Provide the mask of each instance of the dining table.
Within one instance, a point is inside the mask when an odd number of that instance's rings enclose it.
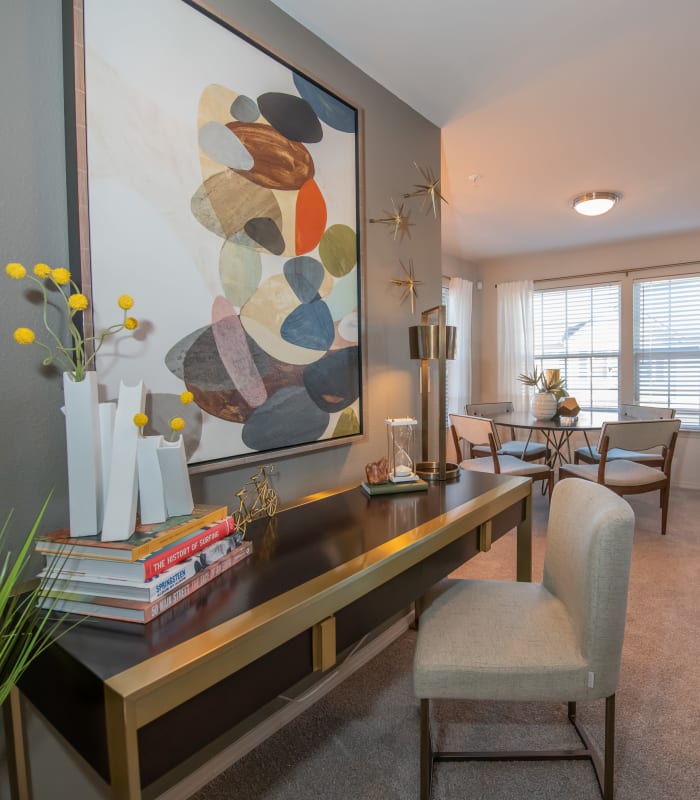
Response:
[[[575,416],[557,415],[550,419],[537,419],[529,412],[511,412],[492,416],[493,421],[497,426],[527,431],[527,444],[536,432],[542,435],[550,450],[547,462],[550,467],[555,468],[562,464],[571,463],[572,459],[571,446],[571,437],[578,432],[582,433],[587,447],[592,451],[592,445],[588,433],[600,431],[604,423],[610,421],[618,421],[623,418],[618,411],[581,411]]]

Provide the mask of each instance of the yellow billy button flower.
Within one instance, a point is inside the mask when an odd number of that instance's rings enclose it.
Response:
[[[88,300],[86,296],[80,293],[76,293],[71,295],[68,299],[68,304],[70,308],[76,311],[82,311],[88,308]]]
[[[71,277],[70,272],[66,269],[61,267],[52,270],[51,274],[54,281],[59,285],[65,285],[69,283]]]
[[[135,330],[138,326],[138,320],[133,317],[127,317],[124,322],[124,326],[127,330],[131,331]]]
[[[134,414],[133,421],[137,427],[142,428],[147,424],[149,420],[147,415],[141,412]]]
[[[17,328],[14,332],[13,337],[16,342],[22,345],[32,344],[35,340],[35,333],[31,329],[27,328]]]
[[[15,262],[7,264],[5,270],[8,275],[12,278],[16,280],[20,280],[25,277],[26,273],[26,269],[22,264]]]
[[[185,420],[181,417],[175,417],[170,420],[170,426],[173,431],[177,432],[182,431],[185,427]]]
[[[48,278],[51,275],[52,271],[50,266],[44,263],[37,263],[33,269],[34,274],[38,277],[42,279]]]
[[[192,403],[194,399],[193,393],[189,391],[183,391],[180,396],[180,400],[183,405],[186,405]]]
[[[128,310],[132,308],[134,304],[134,300],[130,295],[121,295],[118,299],[118,304],[120,308],[124,310]]]

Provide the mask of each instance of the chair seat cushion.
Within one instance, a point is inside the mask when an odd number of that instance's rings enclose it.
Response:
[[[548,465],[529,462],[524,461],[512,456],[504,455],[499,457],[499,462],[502,474],[522,476],[535,476],[544,477],[548,476],[550,471]],[[493,474],[494,470],[493,458],[489,457],[471,459],[460,462],[460,467],[467,471],[488,472]]]
[[[621,459],[606,463],[604,484],[611,486],[623,487],[628,486],[638,486],[657,483],[665,479],[664,473],[658,469],[635,462]],[[562,469],[569,475],[597,482],[599,465],[593,464],[568,464]]]
[[[580,652],[573,624],[563,603],[540,584],[517,582],[478,580],[462,580],[435,601],[420,617],[414,663],[414,685],[416,696],[423,698],[510,700],[582,700],[591,697],[595,691],[588,688],[588,665]]]
[[[606,460],[609,461],[623,459],[638,461],[649,461],[656,462],[662,459],[661,453],[628,451],[617,448],[613,448],[608,451]],[[593,446],[589,449],[588,447],[581,447],[576,449],[576,454],[599,461],[600,457],[597,447]]]
[[[506,442],[502,442],[501,447],[498,451],[499,455],[504,454],[511,455],[518,458],[522,458],[525,453],[530,457],[534,458],[536,453],[540,457],[546,456],[547,452],[547,447],[544,443],[534,442],[525,443],[525,441],[515,440]],[[490,453],[490,448],[486,445],[477,445],[473,447],[473,452],[486,455]]]

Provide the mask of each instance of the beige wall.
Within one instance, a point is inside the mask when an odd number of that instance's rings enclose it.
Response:
[[[488,401],[496,398],[497,389],[495,364],[497,360],[497,283],[527,279],[540,280],[562,276],[587,275],[594,273],[700,261],[700,231],[685,234],[636,240],[615,244],[523,255],[484,261],[479,266],[484,288],[481,294],[481,344],[476,369],[481,379],[475,391],[475,400]],[[683,431],[680,436],[674,463],[674,485],[700,489],[700,432]],[[683,271],[699,271],[696,265],[687,267],[670,266],[652,273],[620,274],[613,277],[621,282],[623,299],[621,313],[623,335],[630,342],[632,326],[631,285],[634,277],[646,274],[678,274]],[[621,402],[633,402],[633,365],[629,361],[621,364]],[[576,283],[590,283],[591,278],[579,278]]]

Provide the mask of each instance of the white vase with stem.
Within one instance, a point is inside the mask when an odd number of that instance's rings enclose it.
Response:
[[[536,420],[551,420],[556,414],[558,405],[556,396],[551,392],[538,392],[533,395],[532,404],[532,414]]]
[[[86,371],[82,380],[76,381],[71,373],[63,372],[64,404],[63,411],[65,416],[69,505],[70,535],[76,537],[96,535],[101,531],[103,519],[103,496],[100,424],[97,377],[95,371]]]
[[[162,438],[158,449],[158,457],[160,465],[167,511],[169,516],[174,516],[190,514],[194,506],[189,477],[184,441],[181,435],[173,443]]]

